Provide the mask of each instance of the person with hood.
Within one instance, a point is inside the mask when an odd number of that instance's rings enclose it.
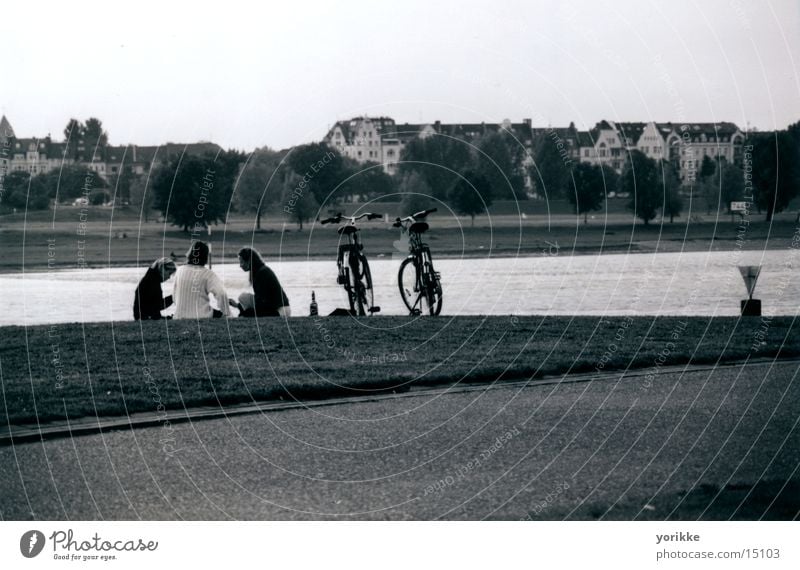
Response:
[[[176,271],[176,264],[171,259],[164,257],[156,260],[147,270],[137,287],[134,295],[133,312],[134,320],[157,320],[162,318],[161,311],[172,305],[173,301],[172,296],[163,297],[161,284],[169,279]]]

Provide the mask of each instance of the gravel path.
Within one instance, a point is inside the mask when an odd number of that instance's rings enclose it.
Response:
[[[614,377],[592,382],[401,397],[383,402],[343,404],[48,441],[0,448],[0,477],[4,481],[0,505],[2,519],[545,519],[794,518],[800,510],[799,363],[777,362],[703,371],[658,374],[648,387],[647,377]]]

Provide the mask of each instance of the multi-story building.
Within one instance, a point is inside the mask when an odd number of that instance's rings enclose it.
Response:
[[[696,123],[676,125],[666,138],[667,145],[669,149],[669,159],[678,166],[682,182],[692,184],[696,177],[705,156],[715,160],[722,159],[738,166],[742,166],[745,135],[734,123],[724,122],[722,123]]]
[[[603,120],[590,130],[579,134],[578,140],[580,161],[591,164],[608,166],[617,171],[621,171],[625,159],[627,146],[625,135],[614,123]]]
[[[335,148],[343,155],[353,159],[360,163],[373,162],[381,164],[387,173],[394,174],[402,152],[408,142],[416,138],[424,138],[434,135],[452,137],[471,142],[485,134],[505,130],[530,149],[532,137],[531,123],[528,118],[521,123],[512,123],[507,120],[502,123],[443,124],[439,122],[418,124],[398,124],[389,117],[372,118],[364,116],[335,123],[326,135],[323,141]]]
[[[34,138],[18,138],[6,117],[0,118],[0,159],[5,172],[22,171],[37,175],[71,164],[81,164],[106,179],[112,179],[127,168],[132,174],[145,174],[154,166],[164,163],[172,157],[180,154],[199,155],[222,150],[218,145],[208,142],[185,144],[171,143],[155,146],[142,146],[132,145],[114,146],[108,145],[93,149],[87,149],[81,140],[70,142],[53,142],[49,136],[40,139]]]
[[[693,182],[704,156],[716,159],[720,158],[741,166],[744,135],[734,123],[705,123],[676,125],[672,123],[616,123],[609,121],[601,121],[591,130],[578,132],[576,138],[580,160],[591,164],[606,165],[621,173],[628,155],[632,150],[638,150],[653,160],[667,160],[672,162],[679,171],[682,182],[687,183]]]
[[[13,129],[4,114],[0,120],[0,175],[4,175],[10,170],[11,148],[15,135]]]

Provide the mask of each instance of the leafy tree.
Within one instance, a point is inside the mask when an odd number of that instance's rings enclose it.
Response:
[[[471,170],[469,170],[464,173],[462,178],[453,185],[448,193],[448,200],[455,211],[463,215],[469,215],[471,218],[471,225],[474,226],[474,222],[475,216],[485,212],[492,203],[491,188],[489,181],[483,175]]]
[[[539,195],[550,199],[559,198],[570,192],[571,178],[570,169],[572,165],[561,153],[557,141],[548,135],[542,135],[534,145],[533,156],[534,162],[530,167],[529,175],[535,186]]]
[[[68,122],[64,130],[64,135],[65,141],[75,141],[83,138],[84,128],[83,124],[75,118],[71,118]]]
[[[724,201],[723,174],[727,164],[726,160],[722,157],[716,160],[704,155],[701,165],[698,179],[696,187],[697,189],[696,194],[702,197],[706,205],[706,214],[710,216],[713,211],[719,211],[720,202]]]
[[[705,155],[702,160],[700,169],[699,173],[699,177],[703,180],[709,180],[713,177],[717,170],[717,166],[716,161],[709,156]]]
[[[394,179],[384,171],[382,166],[377,163],[368,162],[363,164],[355,164],[349,171],[346,177],[347,183],[341,187],[346,189],[346,193],[352,195],[366,196],[369,199],[388,195],[394,193],[395,187]]]
[[[603,171],[600,166],[584,163],[578,163],[572,170],[571,174],[572,184],[572,191],[567,193],[567,198],[574,208],[576,215],[584,214],[584,223],[588,223],[588,212],[601,209],[606,197],[606,187]]]
[[[302,185],[303,178],[293,172],[287,176],[285,186],[283,200],[284,205],[283,210],[287,215],[289,220],[298,224],[300,232],[302,231],[304,223],[309,221],[317,217],[320,207],[312,191],[306,186]]]
[[[38,175],[31,180],[31,182],[27,205],[28,209],[35,210],[45,210],[49,208],[50,201],[46,178],[44,175]]]
[[[627,207],[647,225],[655,218],[659,208],[662,206],[661,177],[658,171],[655,160],[649,158],[638,150],[632,150],[625,166],[620,182],[621,191],[630,193],[631,199]]]
[[[107,145],[108,141],[107,133],[103,130],[102,123],[99,119],[93,117],[86,120],[83,130],[83,137],[86,148],[87,159],[91,159],[96,153],[100,154]]]
[[[721,187],[722,199],[725,204],[726,209],[730,212],[730,203],[733,201],[741,201],[744,197],[744,172],[737,166],[724,161],[720,163],[721,169]]]
[[[235,192],[239,211],[254,213],[256,218],[256,229],[261,229],[261,217],[269,205],[278,202],[284,190],[284,180],[286,167],[281,166],[282,154],[267,148],[256,150],[249,161],[244,165],[236,186]]]
[[[619,184],[620,176],[614,168],[607,164],[602,164],[601,167],[604,182],[604,186],[606,190],[606,195],[609,192],[615,191],[619,188]]]
[[[502,131],[486,134],[477,141],[478,152],[475,153],[475,158],[478,165],[478,172],[488,180],[492,189],[492,193],[495,198],[506,199],[527,199],[527,194],[525,193],[522,163],[524,155],[524,148],[508,132]]]
[[[459,180],[460,174],[468,168],[472,161],[472,156],[468,144],[461,140],[439,135],[434,135],[423,138],[415,138],[405,146],[401,155],[400,172],[403,176],[412,171],[418,172],[426,181],[431,190],[433,196],[438,199],[444,199],[448,194],[448,190]]]
[[[151,187],[147,187],[148,180],[146,176],[140,175],[133,175],[130,182],[129,189],[129,200],[131,205],[141,207],[141,214],[144,218],[145,223],[149,221],[149,212],[155,208],[154,203],[154,193]]]
[[[755,200],[758,206],[766,211],[766,221],[771,221],[774,213],[783,211],[800,190],[800,138],[797,124],[786,130],[752,137],[752,177]]]
[[[33,210],[41,210],[49,208],[48,188],[44,176],[40,175],[32,178],[27,172],[15,171],[8,174],[3,180],[5,188],[4,205],[14,208]]]
[[[706,215],[711,215],[713,209],[717,208],[719,203],[720,198],[719,186],[716,181],[716,177],[712,176],[708,178],[698,178],[695,184],[693,191],[694,194],[702,199],[706,207]]]
[[[661,160],[661,173],[664,192],[663,217],[669,216],[671,224],[674,222],[674,218],[680,216],[683,209],[683,200],[680,194],[681,182],[674,166],[666,160]]]
[[[412,214],[429,208],[431,203],[431,190],[423,176],[418,173],[413,171],[403,176],[397,191],[402,195],[400,209],[401,216],[407,216]]]
[[[15,208],[24,207],[25,197],[27,194],[31,176],[28,172],[20,171],[12,171],[5,176],[2,180],[5,191],[3,195],[3,204]]]
[[[77,149],[83,144],[84,132],[84,125],[75,118],[71,118],[68,122],[64,130],[64,138],[67,144],[67,156],[73,159],[78,159],[79,150]]]
[[[114,192],[115,200],[119,200],[118,204],[129,204],[131,197],[131,187],[136,176],[131,170],[129,166],[123,165],[111,182]]]
[[[312,143],[292,148],[287,158],[290,169],[295,173],[314,196],[318,203],[324,203],[332,193],[343,181],[347,176],[342,157],[338,151],[324,143]]]
[[[108,201],[108,195],[105,191],[99,190],[100,191],[95,191],[90,194],[89,199],[89,203],[94,206],[98,206],[102,205]]]
[[[214,169],[217,181],[214,189],[220,192],[220,199],[225,205],[226,209],[231,205],[233,197],[234,187],[237,180],[243,164],[246,159],[246,153],[231,149],[233,150],[221,150],[215,153],[208,153],[209,158],[213,156]]]
[[[224,221],[227,202],[225,184],[231,184],[230,178],[213,155],[185,155],[175,157],[166,165],[158,169],[154,176],[152,187],[155,208],[159,210],[173,225],[180,227],[187,233],[190,228],[205,227],[212,223]]]
[[[107,184],[104,178],[94,171],[81,164],[70,164],[51,171],[42,175],[50,197],[62,202],[70,202],[76,198],[89,195],[96,190],[106,188]]]

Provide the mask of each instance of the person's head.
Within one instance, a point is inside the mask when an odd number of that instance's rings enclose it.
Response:
[[[177,270],[175,262],[172,259],[164,257],[165,258],[160,258],[153,262],[151,268],[157,271],[160,276],[162,282],[168,280]]]
[[[188,264],[193,265],[204,266],[207,264],[209,256],[209,246],[204,242],[199,240],[192,243],[192,245],[186,255]]]
[[[242,247],[238,253],[239,263],[242,270],[249,272],[256,270],[265,264],[258,251],[249,247]]]

